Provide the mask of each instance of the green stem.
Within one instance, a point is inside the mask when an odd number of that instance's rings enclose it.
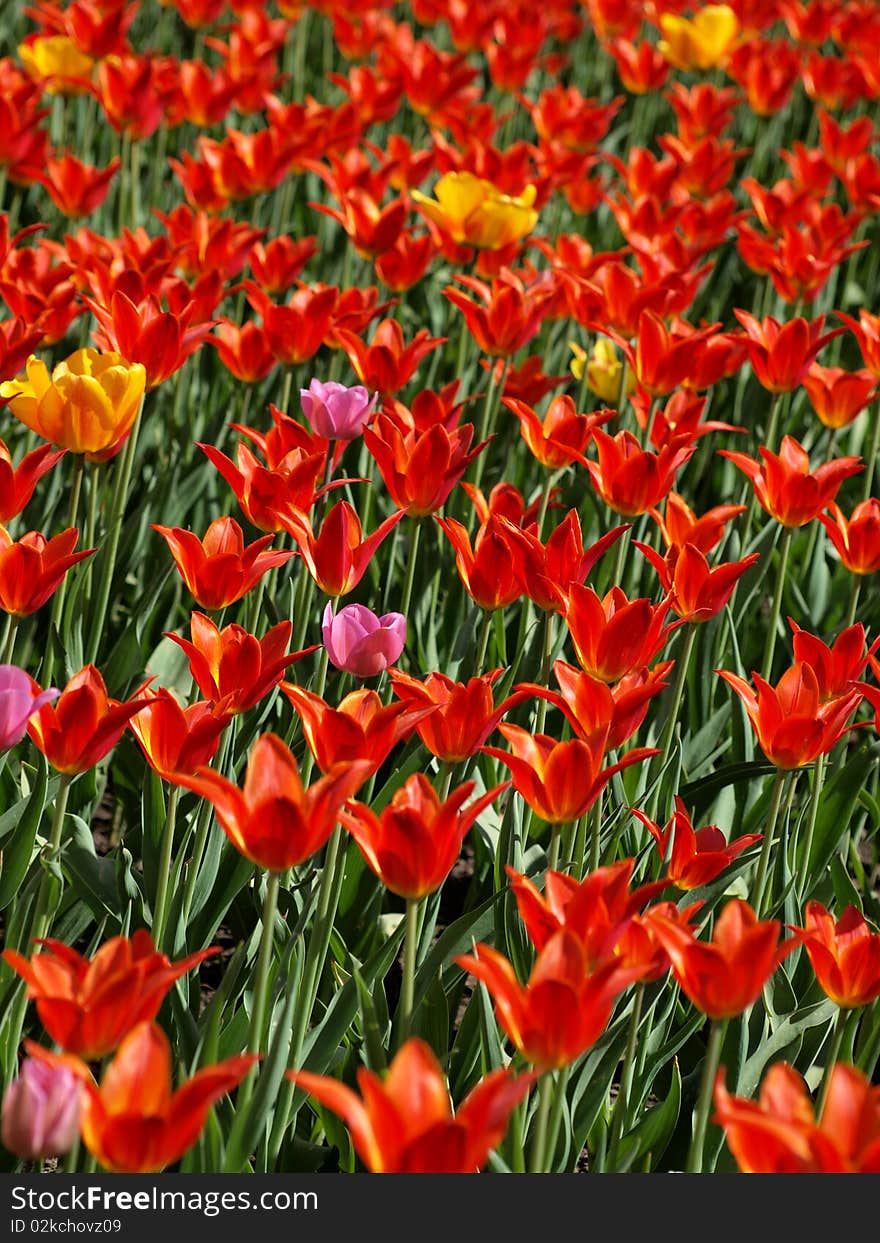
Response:
[[[153,940],[158,950],[162,948],[168,909],[169,886],[172,870],[172,861],[177,812],[180,795],[180,787],[175,785],[170,788],[166,808],[166,813],[159,859],[157,889],[152,925]]]
[[[880,403],[874,410],[874,421],[866,459],[866,464],[862,482],[862,500],[868,500],[871,495],[878,454],[880,450]]]
[[[655,789],[653,794],[649,813],[652,819],[656,819],[661,794],[659,775],[659,770],[667,755],[673,740],[682,702],[697,632],[697,623],[688,623],[684,647],[679,657],[676,670],[676,676],[668,714],[659,744],[660,755],[654,757],[658,769]]]
[[[768,627],[762,669],[762,676],[765,681],[769,680],[772,672],[778,625],[793,533],[793,527],[784,527],[780,552],[780,559]]]
[[[278,871],[268,872],[262,912],[262,931],[255,980],[247,1052],[254,1055],[260,1052],[267,1009],[269,975],[273,956],[274,928],[280,879]],[[258,1071],[255,1065],[249,1073],[240,1090],[238,1098],[238,1108],[243,1109],[250,1099]]]
[[[555,1154],[562,1117],[570,1071],[570,1065],[561,1069],[555,1076],[556,1080],[554,1087],[553,1102],[549,1122],[546,1152],[551,1164]]]
[[[839,1056],[846,1025],[850,1012],[843,1008],[839,1008],[827,1059],[825,1065],[817,1105],[817,1120],[821,1121],[827,1101],[833,1067],[836,1063]]]
[[[66,811],[70,786],[75,774],[62,773],[59,782],[48,844],[49,855],[54,858],[60,851],[64,818]],[[50,881],[48,870],[45,870],[42,877],[37,902],[34,923],[31,935],[32,941],[45,937],[49,929],[51,918],[48,908]]]
[[[107,612],[121,533],[122,521],[133,469],[135,454],[143,410],[143,399],[129,436],[121,452],[121,460],[118,467],[108,520],[107,543],[96,600],[95,612],[91,622],[91,640],[88,663],[93,663],[98,654]]]
[[[845,625],[845,629],[854,624],[856,616],[863,578],[862,574],[853,574]]]
[[[592,818],[590,856],[590,872],[594,871],[599,867],[600,859],[601,830],[602,820],[602,798],[601,792],[590,812]]]
[[[406,618],[409,610],[411,601],[421,528],[421,520],[415,519],[411,528],[409,553],[402,597],[399,609],[400,613]]]
[[[554,1074],[547,1072],[543,1077],[538,1088],[539,1096],[538,1107],[535,1122],[536,1129],[531,1154],[531,1173],[546,1173],[547,1154],[548,1127],[553,1096]]]
[[[400,1004],[399,1043],[401,1046],[409,1037],[412,1019],[414,1000],[414,989],[418,943],[419,899],[407,899],[406,906],[403,970]]]
[[[73,470],[67,524],[68,528],[74,528],[76,525],[84,471],[84,456],[76,453],[73,457]],[[54,632],[60,635],[68,575],[65,573],[53,597],[50,621],[50,634]],[[53,647],[50,646],[46,656],[46,663],[44,677],[46,681],[51,681],[53,670]]]
[[[765,886],[772,844],[781,805],[783,792],[787,776],[786,769],[777,769],[772,789],[768,817],[751,895],[751,905],[760,919],[762,912]]]
[[[808,824],[804,842],[800,866],[800,874],[798,890],[799,903],[803,903],[806,892],[810,874],[810,861],[821,796],[825,778],[826,757],[820,754],[815,761],[813,784],[809,812]]]
[[[16,639],[19,622],[19,618],[9,615],[6,623],[3,650],[2,664],[11,664],[14,653]]]
[[[696,1116],[694,1122],[692,1140],[688,1157],[686,1170],[689,1174],[702,1172],[704,1145],[712,1102],[713,1088],[719,1064],[726,1020],[712,1020],[701,1080]]]
[[[556,870],[558,865],[562,825],[558,823],[554,823],[550,825],[550,836],[547,855],[547,864],[548,870]]]
[[[609,1148],[609,1159],[613,1164],[628,1115],[630,1097],[635,1066],[638,1040],[638,1032],[641,1020],[644,992],[644,983],[639,983],[636,987],[621,1075],[619,1091],[614,1107]]]
[[[495,374],[495,365],[490,370],[486,397],[483,409],[482,419],[476,443],[482,443],[492,433],[500,399],[503,392],[511,360],[507,358],[504,362],[500,378],[496,381]],[[474,480],[475,486],[479,488],[485,467],[487,452],[483,451],[476,460]]]
[[[493,610],[485,610],[482,629],[476,653],[476,659],[473,672],[477,676],[484,667],[487,653],[489,639],[493,623]]]

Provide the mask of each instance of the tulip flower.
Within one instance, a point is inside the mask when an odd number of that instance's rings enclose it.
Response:
[[[244,383],[254,384],[265,378],[278,363],[269,347],[262,327],[250,320],[240,327],[229,320],[221,318],[216,323],[216,335],[206,337],[206,341],[216,348],[218,356],[224,367],[237,379]]]
[[[509,269],[504,268],[490,286],[477,278],[464,276],[456,278],[482,301],[476,302],[454,287],[444,289],[445,296],[462,311],[469,331],[480,349],[491,357],[509,358],[536,335],[547,312],[550,294],[543,284],[528,286]]]
[[[15,542],[0,525],[0,608],[14,617],[24,617],[38,611],[55,592],[71,567],[93,553],[96,549],[86,549],[74,552],[79,533],[76,528],[69,528],[47,541],[38,531],[28,532]]]
[[[469,171],[446,173],[437,183],[434,190],[436,198],[432,199],[415,190],[412,195],[420,210],[441,232],[456,243],[491,250],[503,249],[527,235],[535,226],[539,215],[533,206],[537,188],[528,185],[519,197],[512,197],[502,193],[490,182],[475,176]]]
[[[91,663],[74,675],[54,702],[43,704],[27,723],[28,736],[56,770],[69,776],[91,769],[104,758],[117,743],[131,717],[147,704],[147,698],[141,695],[123,702],[109,699],[103,677]]]
[[[650,832],[656,843],[661,860],[666,861],[671,841],[671,853],[667,865],[667,879],[679,889],[685,892],[707,884],[719,876],[742,852],[763,838],[761,834],[746,834],[728,844],[721,830],[712,824],[695,831],[683,800],[676,795],[674,812],[664,829],[637,808],[632,812]]]
[[[820,1119],[816,1119],[809,1089],[800,1074],[785,1062],[773,1063],[764,1078],[757,1103],[728,1094],[721,1071],[715,1085],[716,1122],[724,1129],[726,1141],[742,1173],[880,1173],[880,1090],[856,1067],[836,1063],[830,1071],[829,1088]]]
[[[282,740],[268,732],[258,738],[249,755],[243,790],[214,770],[201,767],[194,776],[180,777],[180,783],[213,803],[218,821],[236,849],[259,867],[276,873],[298,865],[316,853],[328,839],[336,823],[341,806],[368,776],[368,763],[361,761],[341,765],[305,789],[302,785],[296,760]]]
[[[647,598],[629,600],[620,587],[614,587],[601,599],[592,588],[574,583],[570,585],[568,605],[565,618],[579,662],[584,671],[608,683],[613,683],[647,665],[660,650],[674,627],[663,623],[669,607],[665,601],[656,606]]]
[[[52,1066],[33,1058],[25,1058],[17,1078],[12,1081],[3,1099],[0,1137],[5,1148],[20,1158],[29,1161],[39,1161],[49,1157],[65,1155],[78,1139],[82,1098],[82,1085],[77,1076],[66,1065]]]
[[[633,917],[666,887],[666,881],[652,882],[630,890],[636,860],[630,858],[595,870],[581,881],[552,869],[546,870],[543,895],[528,878],[507,867],[520,917],[535,948],[540,953],[555,933],[564,928],[577,937],[584,946],[589,966],[594,968],[613,956]]]
[[[429,673],[422,682],[396,669],[390,669],[389,674],[395,694],[413,710],[421,706],[434,708],[416,723],[416,732],[428,750],[442,762],[457,763],[474,755],[497,725],[504,713],[527,696],[528,692],[515,693],[495,706],[492,687],[502,670],[498,669],[471,678],[467,683],[458,683],[438,672]]]
[[[748,903],[739,898],[727,902],[715,925],[712,939],[709,943],[697,941],[693,930],[663,916],[649,914],[647,918],[654,934],[668,953],[676,981],[697,1009],[712,1019],[723,1020],[740,1014],[758,998],[765,984],[784,958],[797,944],[795,938],[779,943],[780,923],[775,920],[760,921]]]
[[[92,1078],[86,1065],[56,1056],[28,1041],[29,1053],[50,1065],[70,1064],[83,1082],[81,1133],[86,1147],[103,1168],[114,1173],[154,1173],[177,1161],[198,1139],[211,1105],[239,1084],[258,1058],[251,1055],[235,1056],[197,1071],[180,1089],[172,1091],[172,1050],[166,1034],[155,1022],[141,1022],[128,1033],[103,1075],[100,1087]]]
[[[403,420],[382,413],[364,433],[364,443],[375,461],[392,500],[405,514],[419,518],[435,512],[442,507],[468,467],[488,444],[487,440],[470,449],[474,429],[472,424],[466,424],[449,431],[438,422],[421,432],[407,426]]]
[[[356,604],[347,606],[334,616],[332,603],[327,603],[322,620],[322,634],[329,658],[335,667],[359,678],[378,676],[399,659],[406,641],[406,619],[400,613],[391,613],[379,617],[364,605]]]
[[[793,633],[793,653],[795,662],[803,662],[809,665],[816,676],[819,690],[820,702],[824,703],[857,687],[857,681],[880,643],[880,639],[876,640],[866,652],[865,630],[861,624],[852,625],[843,630],[831,646],[802,628],[789,617],[789,623]]]
[[[741,505],[726,505],[713,507],[698,517],[683,498],[677,492],[670,492],[667,498],[664,516],[652,509],[651,516],[657,523],[667,547],[681,549],[686,543],[705,554],[712,550],[723,538],[727,523],[740,514],[745,512],[746,507]]]
[[[202,607],[212,611],[219,610],[239,600],[251,590],[268,570],[285,563],[296,554],[288,550],[268,550],[273,536],[266,535],[246,547],[240,525],[229,517],[219,517],[212,521],[203,539],[184,529],[167,527],[156,524],[150,524],[166,541],[179,571],[191,594]]]
[[[542,610],[564,613],[567,607],[570,588],[573,583],[582,584],[598,561],[629,527],[623,525],[613,528],[588,548],[584,549],[579,517],[576,510],[571,510],[543,544],[533,529],[524,530],[503,517],[499,520],[508,537],[516,575],[522,583],[527,596]]]
[[[802,381],[814,411],[824,426],[835,430],[850,425],[877,394],[877,378],[870,371],[862,370],[851,372],[835,367],[823,367],[814,362]]]
[[[35,1000],[37,1013],[48,1034],[62,1049],[91,1063],[111,1053],[137,1024],[154,1018],[171,986],[195,966],[218,951],[212,947],[173,962],[156,950],[150,932],[140,929],[130,938],[114,937],[104,943],[90,961],[58,940],[46,939],[39,941],[40,948],[29,960],[14,950],[5,950],[2,957],[27,984],[29,998]]]
[[[463,840],[478,816],[510,782],[497,785],[464,808],[464,804],[476,788],[473,781],[466,782],[441,801],[425,775],[416,772],[399,788],[378,817],[364,803],[352,802],[339,815],[340,821],[353,836],[370,868],[390,891],[410,900],[417,900],[441,887],[458,857]]]
[[[347,354],[354,370],[361,382],[368,390],[378,392],[383,398],[393,396],[410,382],[423,358],[429,353],[445,342],[445,338],[432,338],[426,329],[418,331],[412,341],[406,345],[401,327],[396,320],[383,319],[376,328],[369,345],[348,329],[337,328],[335,334],[341,346]]]
[[[805,928],[789,925],[805,948],[818,981],[824,992],[842,1009],[857,1008],[868,1005],[880,995],[880,933],[873,931],[857,908],[850,903],[837,921],[818,900],[810,900],[805,908]]]
[[[599,337],[594,344],[592,352],[588,359],[586,352],[574,342],[568,342],[574,354],[570,367],[572,373],[577,380],[582,379],[585,368],[587,376],[587,387],[603,401],[616,404],[620,399],[620,389],[624,364],[619,358],[611,341],[604,337]],[[636,384],[635,376],[628,371],[625,384],[624,398],[632,393]]]
[[[640,386],[656,397],[667,395],[686,381],[696,367],[701,353],[717,325],[697,330],[681,321],[676,321],[677,327],[670,329],[658,313],[644,309],[639,316],[637,338],[635,348],[626,342],[620,341],[630,367]]]
[[[733,8],[725,4],[702,5],[691,20],[674,13],[662,13],[659,20],[662,37],[657,49],[675,68],[707,70],[724,63],[739,33],[740,25]]]
[[[728,602],[740,578],[760,557],[756,552],[736,562],[725,562],[711,567],[703,553],[688,542],[679,548],[670,548],[665,557],[661,557],[655,550],[639,541],[632,542],[645,555],[657,572],[662,586],[667,595],[671,609],[683,620],[698,623],[706,621],[720,612]]]
[[[825,528],[832,543],[841,561],[849,572],[859,575],[871,574],[880,570],[880,500],[870,497],[856,505],[849,520],[837,504],[832,501],[828,506],[828,514],[818,514],[819,520]]]
[[[616,998],[638,975],[637,969],[623,965],[613,956],[591,971],[585,946],[575,934],[564,927],[551,937],[538,955],[527,984],[520,984],[511,963],[496,950],[485,944],[477,944],[472,955],[456,957],[456,963],[484,983],[495,1001],[496,1017],[513,1044],[526,1060],[542,1071],[558,1069],[571,1063],[593,1045],[606,1027]]]
[[[554,676],[560,689],[558,693],[538,684],[522,683],[515,686],[515,691],[545,699],[563,712],[577,736],[593,748],[613,750],[624,744],[640,726],[645,717],[650,700],[668,685],[662,680],[672,666],[672,662],[665,662],[652,670],[642,669],[625,676],[612,687],[605,682],[559,659],[553,666]]]
[[[496,516],[490,514],[486,521],[481,523],[472,546],[470,537],[465,527],[455,519],[435,518],[452,544],[456,555],[456,567],[466,591],[480,608],[490,611],[505,607],[522,596],[523,591],[521,582],[513,564],[504,527]]]
[[[178,371],[206,338],[214,325],[193,297],[184,305],[168,311],[163,310],[157,296],[130,297],[118,288],[109,299],[109,306],[93,299],[87,301],[102,328],[95,336],[99,344],[116,351],[133,364],[141,364],[145,371],[147,388],[152,390]]]
[[[37,34],[30,37],[18,46],[18,54],[22,64],[28,74],[42,85],[49,94],[80,94],[88,91],[94,60],[79,49],[73,39],[63,34]]]
[[[206,615],[193,611],[190,623],[191,642],[173,634],[165,634],[187,654],[191,676],[206,700],[225,701],[227,712],[234,714],[246,711],[263,699],[280,681],[289,665],[316,650],[316,645],[291,654],[286,652],[292,631],[292,622],[284,621],[272,627],[261,640],[234,622],[220,630]]]
[[[746,331],[745,341],[749,351],[749,359],[758,381],[771,393],[791,392],[803,382],[818,354],[827,342],[843,330],[839,328],[823,335],[824,315],[811,322],[799,317],[782,324],[770,315],[762,321],[739,309],[733,312]]]
[[[841,312],[836,312],[837,317],[849,327],[856,337],[863,359],[865,367],[880,380],[880,316],[861,308],[859,312],[859,320]]]
[[[811,473],[809,456],[800,443],[789,435],[785,435],[778,455],[763,446],[758,446],[764,465],[742,453],[720,450],[719,455],[730,459],[751,480],[757,500],[764,510],[784,526],[794,528],[804,525],[820,515],[834,500],[843,480],[863,470],[865,466],[859,457],[833,458]]]
[[[360,386],[348,387],[334,381],[322,382],[314,378],[310,382],[309,388],[300,390],[300,396],[303,412],[310,427],[314,433],[329,440],[351,441],[360,435],[374,414],[376,403],[376,395],[371,398],[366,388]]]
[[[130,719],[129,726],[139,743],[148,763],[161,778],[174,783],[179,773],[192,775],[199,766],[207,765],[216,753],[222,732],[232,719],[226,702],[198,702],[182,708],[171,693],[164,688],[156,692],[146,691],[147,704]]]
[[[384,1079],[363,1067],[356,1074],[362,1097],[332,1078],[300,1071],[287,1073],[290,1080],[346,1122],[359,1157],[372,1173],[475,1173],[485,1165],[491,1150],[501,1141],[511,1112],[528,1092],[535,1078],[531,1073],[514,1076],[508,1068],[498,1068],[481,1080],[453,1113],[445,1079],[435,1054],[425,1042],[411,1037],[397,1052]]]
[[[145,391],[145,370],[140,364],[128,364],[120,354],[85,348],[76,351],[54,367],[51,375],[43,362],[32,356],[28,360],[25,377],[0,384],[0,398],[8,399],[10,410],[17,419],[47,441],[76,453],[100,455],[119,446],[126,439],[133,426]]]
[[[577,819],[590,809],[614,774],[657,753],[656,749],[636,748],[625,753],[618,762],[603,769],[604,753],[601,746],[592,746],[580,739],[558,742],[544,734],[531,735],[524,728],[503,722],[498,729],[513,749],[512,754],[498,748],[484,745],[480,750],[497,758],[511,770],[515,787],[537,816],[551,825],[560,825]]]
[[[592,434],[598,455],[598,462],[586,461],[593,485],[606,504],[616,512],[629,517],[644,513],[656,505],[669,491],[675,479],[676,473],[695,451],[695,445],[674,444],[656,454],[642,450],[636,437],[630,431],[623,431],[612,437],[597,427]]]
[[[4,441],[0,440],[0,523],[5,524],[22,512],[31,499],[38,481],[54,467],[64,455],[66,450],[55,450],[49,445],[43,445],[25,455],[17,467],[13,467],[12,458]]]
[[[58,697],[60,693],[55,687],[42,691],[24,670],[11,665],[0,665],[0,751],[4,751],[20,742],[24,736],[29,718],[43,706]]]
[[[347,594],[355,588],[363,576],[375,551],[397,523],[405,516],[401,509],[384,520],[371,535],[365,538],[359,517],[350,502],[342,501],[334,505],[324,519],[317,535],[306,515],[294,513],[284,520],[285,527],[295,539],[304,562],[318,586],[329,596],[336,597]]]
[[[321,441],[323,447],[311,453],[308,448],[293,447],[272,467],[265,466],[246,445],[240,442],[236,447],[236,463],[212,445],[197,444],[231,487],[242,510],[249,522],[266,533],[275,534],[285,529],[292,515],[307,512],[325,489],[317,487],[319,478],[324,474],[327,461],[326,442]],[[251,434],[251,429],[239,428],[247,434]],[[336,481],[331,487],[346,481]]]
[[[610,417],[610,413],[578,414],[573,399],[567,395],[560,395],[552,400],[542,420],[527,402],[504,397],[503,403],[518,419],[522,436],[533,455],[543,466],[555,470],[581,460],[595,428]]]
[[[404,702],[384,706],[378,694],[373,690],[363,688],[352,692],[344,697],[337,708],[333,708],[318,695],[291,683],[281,682],[281,688],[300,718],[307,743],[320,771],[326,774],[337,764],[360,760],[368,761],[370,774],[378,769],[395,746],[410,734],[417,723],[436,711],[436,706],[430,703],[416,707]]]
[[[828,754],[847,731],[850,718],[861,701],[862,691],[856,688],[822,702],[817,674],[809,664],[800,661],[788,668],[775,687],[754,672],[752,676],[757,690],[753,690],[743,679],[732,673],[720,670],[715,671],[726,680],[744,704],[760,746],[768,760],[781,769],[794,769],[813,763],[818,756]]]

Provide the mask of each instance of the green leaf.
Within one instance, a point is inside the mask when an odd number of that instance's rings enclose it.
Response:
[[[37,832],[46,802],[48,789],[48,765],[41,755],[38,761],[35,784],[28,798],[11,810],[14,815],[13,826],[5,837],[0,863],[0,910],[4,909],[15,896],[23,882],[33,856]],[[52,783],[57,791],[58,779]]]
[[[650,1154],[652,1168],[656,1169],[671,1139],[677,1125],[681,1106],[681,1078],[677,1057],[672,1061],[672,1081],[666,1099],[650,1109],[633,1129],[624,1136],[620,1146],[618,1158],[614,1166],[616,1172],[625,1172]]]

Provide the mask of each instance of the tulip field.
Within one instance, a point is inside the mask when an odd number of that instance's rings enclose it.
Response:
[[[410,0],[6,0],[0,45],[0,1171],[23,1173],[711,1173],[880,1172],[880,9],[874,0]]]

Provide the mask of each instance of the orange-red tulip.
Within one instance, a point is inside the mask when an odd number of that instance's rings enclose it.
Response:
[[[734,690],[744,704],[762,750],[770,762],[783,769],[791,769],[810,764],[820,755],[827,754],[847,732],[849,720],[862,698],[862,691],[854,688],[844,694],[822,701],[817,674],[809,664],[799,662],[788,668],[774,688],[755,672],[752,676],[757,690],[753,690],[740,676],[721,670],[717,671]]]
[[[880,996],[880,933],[873,931],[857,908],[850,904],[837,922],[818,900],[810,900],[805,908],[805,927],[790,926],[805,947],[817,979],[824,992],[840,1007],[846,1009],[866,1006]]]
[[[827,507],[831,517],[825,514],[818,515],[841,561],[850,572],[861,575],[871,574],[880,570],[880,500],[872,497],[857,504],[848,520],[838,505],[833,502]]]
[[[794,1068],[785,1063],[776,1063],[766,1072],[757,1103],[728,1094],[721,1069],[715,1084],[716,1122],[724,1129],[727,1143],[742,1173],[880,1173],[880,1089],[855,1067],[839,1063],[831,1068],[828,1093],[820,1120],[816,1120],[813,1103],[805,1081]]]
[[[610,417],[610,411],[591,414],[578,414],[572,397],[559,394],[550,404],[542,419],[526,401],[505,397],[502,402],[518,419],[522,436],[535,458],[545,467],[555,470],[581,460],[595,428]]]
[[[857,687],[857,680],[863,672],[870,658],[880,643],[880,639],[875,640],[870,649],[866,650],[865,629],[860,623],[845,628],[830,646],[798,625],[793,619],[788,618],[793,634],[792,642],[794,661],[807,663],[816,675],[821,703],[842,695]]]
[[[190,623],[191,642],[173,634],[166,635],[186,652],[192,677],[204,697],[209,700],[224,700],[229,713],[238,713],[246,711],[264,698],[281,679],[287,666],[318,649],[317,645],[294,653],[285,652],[292,633],[292,622],[284,621],[273,627],[260,639],[233,622],[220,630],[206,615],[193,611]]]
[[[368,1070],[359,1068],[357,1076],[361,1097],[337,1080],[304,1072],[288,1072],[289,1079],[343,1119],[350,1130],[355,1150],[372,1173],[470,1173],[479,1171],[503,1136],[511,1112],[528,1091],[535,1077],[531,1074],[513,1075],[509,1069],[499,1068],[482,1079],[452,1114],[447,1084],[434,1052],[422,1041],[412,1037],[397,1052],[384,1079]]]
[[[250,752],[243,789],[210,768],[204,768],[179,782],[212,802],[220,825],[238,851],[260,867],[273,871],[281,871],[304,862],[322,847],[332,832],[342,805],[365,779],[369,764],[359,761],[340,766],[305,789],[302,785],[296,760],[280,738],[270,733],[260,736]]]
[[[834,500],[843,480],[863,470],[865,466],[859,457],[846,457],[830,460],[811,472],[809,455],[795,438],[785,435],[778,455],[763,446],[758,446],[764,465],[742,453],[720,450],[720,455],[728,458],[750,479],[757,499],[765,511],[783,525],[792,528],[804,525],[820,515]]]
[[[657,572],[672,609],[681,619],[697,623],[706,621],[717,614],[728,602],[740,578],[759,558],[759,553],[754,553],[736,562],[725,562],[711,567],[703,553],[689,542],[679,548],[671,547],[664,558],[652,548],[638,541],[632,541],[648,559]]]
[[[637,969],[625,966],[616,958],[608,959],[591,972],[588,955],[583,942],[572,932],[564,928],[552,935],[538,956],[526,986],[520,984],[512,965],[501,953],[485,944],[476,945],[473,955],[457,957],[456,962],[486,985],[495,1002],[496,1017],[513,1044],[525,1059],[541,1070],[553,1070],[568,1065],[595,1043],[607,1024],[616,998],[628,984],[638,977]]]
[[[302,558],[310,573],[322,591],[329,596],[336,597],[347,594],[355,588],[363,576],[375,551],[391,530],[404,516],[404,510],[398,510],[383,521],[370,536],[364,538],[361,522],[352,505],[346,501],[339,501],[331,508],[316,535],[310,521],[303,514],[290,514],[283,523],[296,541]]]
[[[163,688],[156,692],[146,690],[147,704],[130,719],[129,726],[137,739],[148,763],[164,780],[174,782],[178,774],[192,775],[199,766],[207,765],[216,753],[221,735],[231,719],[227,702],[198,702],[182,708],[169,690]]]
[[[596,563],[628,528],[625,524],[614,528],[588,547],[584,548],[579,516],[576,510],[571,510],[543,544],[538,537],[536,528],[522,529],[502,516],[499,520],[508,537],[515,573],[522,583],[528,597],[542,610],[564,613],[567,607],[570,588],[573,583],[582,584]]]
[[[425,775],[418,772],[409,777],[378,816],[362,802],[351,802],[339,815],[339,820],[352,834],[369,866],[389,890],[409,900],[419,899],[442,885],[459,855],[462,842],[477,817],[509,783],[497,785],[463,809],[464,804],[475,788],[475,782],[464,782],[442,802]]]
[[[239,600],[250,591],[267,571],[288,561],[295,553],[288,550],[268,550],[273,537],[268,534],[246,547],[240,525],[228,516],[212,520],[203,539],[182,528],[171,528],[155,524],[150,524],[166,541],[180,573],[192,595],[203,608],[215,611]]]
[[[511,770],[515,787],[537,816],[553,825],[567,823],[577,819],[591,807],[614,774],[657,753],[655,749],[637,748],[628,751],[614,764],[603,769],[604,748],[576,739],[559,742],[544,734],[532,735],[520,726],[504,723],[497,727],[513,749],[513,753],[489,746],[482,746],[482,750],[498,759]]]
[[[685,994],[698,1009],[712,1019],[726,1019],[740,1014],[757,999],[766,983],[783,959],[798,943],[792,939],[779,943],[781,924],[775,920],[760,921],[749,904],[740,899],[731,899],[725,906],[715,925],[712,939],[709,943],[697,941],[692,929],[664,916],[649,913],[645,919],[669,956],[674,976]]]
[[[282,682],[281,688],[300,718],[307,743],[320,771],[327,774],[335,765],[359,760],[367,761],[366,776],[376,772],[394,747],[411,733],[417,722],[436,710],[433,705],[413,707],[403,702],[384,706],[376,691],[364,688],[351,692],[334,708],[318,695],[292,683]]]
[[[426,329],[421,329],[407,345],[397,320],[383,319],[376,328],[368,345],[348,329],[336,328],[336,335],[361,383],[369,390],[378,392],[382,398],[392,396],[409,383],[423,358],[434,349],[445,342],[445,338],[432,338]]]
[[[422,682],[396,669],[390,669],[389,674],[395,695],[412,709],[423,705],[434,706],[435,710],[420,720],[416,726],[416,732],[429,751],[444,763],[457,763],[474,755],[497,725],[504,713],[527,696],[527,692],[515,693],[496,706],[492,688],[502,670],[498,669],[471,678],[467,683],[458,683],[438,672],[429,673]]]
[[[598,462],[587,460],[586,464],[595,489],[610,508],[624,516],[631,517],[647,512],[668,494],[675,480],[676,473],[695,451],[695,446],[674,442],[656,454],[644,450],[631,432],[625,430],[612,437],[597,427],[592,434],[598,455]]]
[[[656,842],[661,859],[665,861],[671,845],[667,868],[667,879],[679,889],[687,891],[707,884],[721,874],[742,852],[762,838],[762,834],[746,834],[728,844],[721,830],[712,824],[695,830],[684,802],[676,795],[674,812],[664,829],[637,808],[632,812],[647,828]]]
[[[65,455],[66,449],[53,449],[51,445],[42,445],[24,456],[17,467],[13,467],[11,455],[5,443],[0,439],[0,523],[7,523],[21,512],[32,498],[37,483]]]
[[[15,617],[27,616],[39,610],[54,593],[71,567],[93,553],[96,549],[86,549],[74,552],[79,533],[76,528],[69,528],[47,541],[38,531],[28,532],[14,542],[4,527],[0,526],[0,608]]]
[[[465,590],[480,608],[491,610],[505,607],[521,597],[524,589],[514,566],[505,528],[497,516],[490,514],[478,529],[473,545],[465,527],[455,519],[435,518],[452,544],[456,555],[456,567]]]
[[[433,513],[444,505],[450,493],[470,464],[485,447],[488,441],[484,441],[470,449],[474,426],[466,423],[450,431],[440,424],[435,424],[420,433],[400,419],[381,412],[371,427],[363,430],[364,443],[375,461],[392,500],[403,512],[417,518]]]
[[[649,664],[663,646],[674,625],[663,624],[669,608],[666,600],[655,606],[649,598],[629,600],[621,588],[615,586],[601,599],[592,588],[578,584],[571,584],[565,618],[579,662],[584,671],[608,683],[613,683]]]
[[[89,1061],[99,1060],[114,1050],[135,1025],[154,1018],[173,983],[206,958],[218,952],[215,947],[199,952],[173,963],[156,949],[150,933],[140,928],[131,938],[114,937],[104,943],[90,960],[56,939],[39,940],[40,949],[29,960],[14,950],[3,951],[3,958],[27,984],[28,997],[35,1001],[39,1017],[49,1036],[65,1051]]]
[[[814,362],[804,378],[803,385],[808,394],[813,409],[824,426],[833,429],[839,429],[852,423],[861,411],[873,400],[877,392],[877,377],[867,370],[852,372],[836,367],[823,367]]]
[[[810,322],[800,316],[782,324],[770,315],[761,321],[744,311],[736,309],[734,314],[745,329],[750,362],[757,378],[763,387],[773,393],[791,392],[801,384],[823,346],[843,329],[837,329],[823,335],[824,315]]]
[[[148,1173],[158,1171],[177,1161],[198,1139],[212,1104],[238,1085],[258,1058],[251,1055],[235,1056],[197,1071],[183,1086],[172,1092],[172,1051],[166,1034],[155,1022],[142,1022],[128,1033],[103,1075],[100,1087],[93,1080],[86,1065],[69,1058],[61,1059],[29,1041],[27,1045],[30,1055],[51,1063],[68,1065],[77,1070],[84,1083],[81,1132],[86,1148],[106,1170],[121,1173]]]
[[[27,734],[56,770],[68,774],[84,772],[93,767],[115,746],[132,716],[149,702],[143,694],[122,703],[109,698],[103,678],[95,666],[90,664],[74,675],[54,702],[44,704],[29,720]]]

